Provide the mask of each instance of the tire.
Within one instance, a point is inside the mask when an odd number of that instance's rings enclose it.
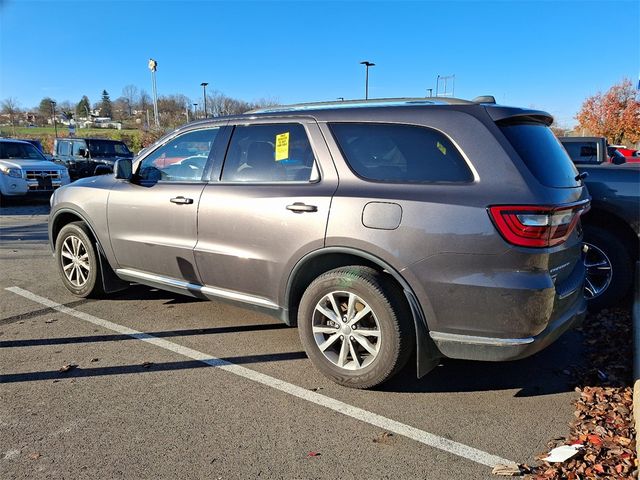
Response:
[[[64,226],[58,234],[55,247],[55,257],[57,268],[65,286],[70,292],[79,297],[101,297],[104,293],[99,263],[95,247],[88,228],[83,222],[73,222]]]
[[[385,279],[382,273],[368,267],[350,266],[332,270],[317,277],[308,287],[302,297],[298,312],[298,324],[301,341],[308,356],[321,373],[341,385],[354,388],[370,388],[385,382],[403,368],[413,351],[415,340],[413,320],[401,290],[396,284]],[[347,309],[350,302],[353,306],[350,317]],[[336,307],[343,316],[338,320],[336,313]],[[333,295],[334,303],[329,299]],[[350,324],[357,328],[351,329]]]
[[[584,243],[589,247],[593,247],[591,253],[588,249],[585,258],[585,266],[587,270],[587,277],[585,281],[585,294],[587,298],[589,310],[595,311],[608,307],[616,306],[630,291],[633,281],[633,272],[631,255],[625,243],[613,232],[587,224],[584,228]],[[599,259],[610,264],[610,277],[607,284],[604,277],[607,271],[605,266],[599,267],[595,264],[600,264]],[[598,287],[605,286],[601,292],[597,292]],[[600,285],[595,280],[600,280]]]

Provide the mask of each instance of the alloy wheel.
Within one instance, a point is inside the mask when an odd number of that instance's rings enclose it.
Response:
[[[64,239],[62,246],[60,258],[63,272],[68,281],[75,287],[82,287],[87,283],[90,274],[89,255],[87,248],[81,239],[74,235],[70,235]]]
[[[354,293],[343,291],[333,291],[323,296],[315,306],[312,323],[312,331],[317,346],[324,356],[332,363],[338,367],[348,370],[358,370],[366,367],[372,363],[378,355],[381,346],[382,336],[379,323],[371,307],[360,297]]]
[[[593,299],[601,295],[610,285],[612,278],[613,271],[611,262],[603,250],[592,244],[588,243],[584,243],[585,249],[584,265],[586,271],[584,291],[585,298],[589,300]]]

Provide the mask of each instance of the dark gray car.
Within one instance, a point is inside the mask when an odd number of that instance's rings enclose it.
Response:
[[[290,325],[297,325],[306,353],[323,373],[342,385],[367,389],[388,379],[414,357],[420,377],[434,367],[440,357],[486,360],[509,360],[525,357],[548,345],[585,314],[579,216],[588,208],[589,198],[575,168],[547,126],[553,119],[544,112],[451,99],[445,100],[392,100],[283,107],[188,124],[163,138],[134,161],[117,161],[115,175],[82,179],[55,192],[49,223],[50,240],[65,287],[80,297],[114,291],[136,282],[192,296],[230,301],[271,313]]]

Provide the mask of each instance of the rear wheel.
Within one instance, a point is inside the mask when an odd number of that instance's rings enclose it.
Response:
[[[354,266],[335,269],[320,276],[309,285],[302,298],[298,314],[298,324],[301,340],[308,355],[314,364],[323,374],[341,385],[357,388],[369,388],[388,380],[405,365],[413,349],[414,339],[412,318],[399,288],[384,278],[382,273],[367,267]]]
[[[625,244],[612,232],[589,225],[584,227],[585,263],[586,274],[585,281],[585,294],[590,310],[597,310],[607,307],[615,306],[630,290],[633,279],[632,260]]]
[[[73,222],[64,226],[59,233],[56,241],[55,256],[58,270],[66,288],[75,295],[82,297],[94,297],[104,294],[101,279],[100,266],[95,248],[88,229],[83,222]]]

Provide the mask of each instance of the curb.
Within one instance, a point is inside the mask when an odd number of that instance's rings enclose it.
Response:
[[[635,290],[632,311],[632,316],[634,343],[633,376],[634,380],[633,391],[633,413],[636,435],[636,450],[637,458],[640,458],[640,444],[639,440],[640,424],[640,261],[636,263]]]

